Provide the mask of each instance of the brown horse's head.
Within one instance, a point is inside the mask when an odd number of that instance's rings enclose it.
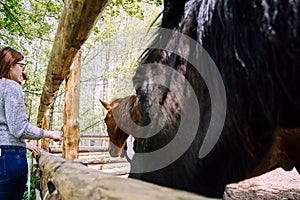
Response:
[[[137,96],[133,95],[123,98],[119,98],[115,99],[110,103],[105,102],[101,100],[100,101],[105,108],[108,112],[104,120],[107,127],[107,131],[110,139],[109,152],[112,157],[117,157],[121,156],[124,147],[126,143],[126,141],[129,135],[129,133],[125,133],[121,128],[119,128],[117,123],[114,117],[114,113],[118,119],[121,119],[122,121],[131,120],[131,117],[137,124],[139,120],[137,109],[135,109],[134,102],[136,101],[136,97]],[[129,126],[126,130],[131,130],[130,128]],[[133,131],[138,131],[136,130],[132,130]]]

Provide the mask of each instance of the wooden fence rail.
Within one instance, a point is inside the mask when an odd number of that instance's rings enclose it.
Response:
[[[154,200],[185,200],[183,199],[192,200],[208,200],[209,198],[204,197],[183,191],[168,188],[129,178],[125,179],[102,173],[98,170],[91,169],[78,162],[72,161],[68,161],[60,157],[54,156],[44,151],[42,153],[36,157],[38,157],[37,161],[42,172],[48,176],[52,181],[61,195],[63,199],[70,200],[89,200],[108,199],[129,200],[133,199]]]
[[[89,147],[79,147],[79,152],[106,152],[108,151],[108,147],[101,147],[91,146]],[[49,147],[49,152],[52,153],[61,153],[62,151],[62,147]]]
[[[97,133],[91,132],[80,132],[80,137],[83,138],[81,137],[96,138],[108,138],[107,134],[101,132]]]

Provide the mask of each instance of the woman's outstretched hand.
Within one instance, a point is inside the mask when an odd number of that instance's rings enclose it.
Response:
[[[48,131],[45,130],[44,134],[44,138],[48,138],[52,139],[57,142],[57,141],[61,141],[62,139],[62,137],[63,133],[59,131],[50,131],[46,130]]]

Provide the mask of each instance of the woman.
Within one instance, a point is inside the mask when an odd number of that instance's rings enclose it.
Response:
[[[23,54],[10,47],[5,47],[0,52],[0,200],[20,200],[22,199],[26,184],[27,169],[26,148],[26,139],[33,139],[37,140],[43,138],[48,138],[60,141],[63,135],[58,131],[46,131],[30,124],[26,116],[26,109],[24,101],[23,91],[21,85],[23,78],[23,71],[25,66]]]

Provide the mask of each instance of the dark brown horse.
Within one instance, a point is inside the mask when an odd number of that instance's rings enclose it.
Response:
[[[300,1],[281,0],[277,1],[231,0],[165,0],[161,29],[173,30],[172,35],[165,31],[159,31],[153,43],[142,56],[133,79],[136,95],[131,107],[128,103],[118,103],[123,107],[112,116],[117,123],[113,127],[123,126],[123,131],[136,136],[135,154],[132,160],[130,177],[144,180],[166,186],[215,197],[222,197],[226,184],[239,181],[275,168],[281,166],[288,170],[295,166],[299,171],[299,148],[300,108],[299,80],[300,74]],[[211,130],[221,128],[220,134]],[[136,108],[140,114],[134,115]],[[126,123],[131,123],[128,129]],[[222,85],[217,81],[221,79]],[[224,104],[226,109],[224,114]]]

